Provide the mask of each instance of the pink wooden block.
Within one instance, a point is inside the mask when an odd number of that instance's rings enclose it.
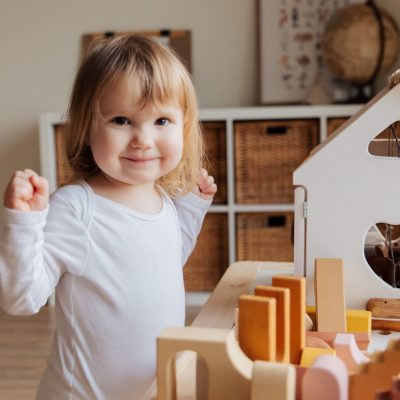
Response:
[[[345,364],[340,358],[330,355],[320,355],[315,361],[307,370],[303,377],[302,384],[302,400],[348,400],[348,372]]]
[[[333,343],[333,347],[336,351],[336,356],[342,359],[349,371],[355,370],[359,364],[369,362],[369,358],[363,354],[356,343],[355,339],[354,334],[338,333]]]

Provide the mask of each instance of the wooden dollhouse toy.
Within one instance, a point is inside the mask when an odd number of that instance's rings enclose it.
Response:
[[[400,223],[400,187],[397,183],[400,169],[400,158],[396,157],[379,156],[371,154],[371,145],[386,141],[381,139],[374,141],[377,135],[399,120],[400,110],[400,85],[395,85],[398,74],[391,77],[391,85],[383,90],[331,136],[319,145],[303,163],[294,172],[294,183],[297,187],[295,195],[295,251],[294,255],[295,275],[306,276],[308,289],[307,304],[313,304],[314,282],[313,276],[314,260],[322,257],[342,258],[344,267],[346,301],[349,308],[364,308],[369,298],[399,298],[399,289],[391,286],[375,274],[367,262],[364,252],[364,243],[370,228],[378,223],[386,223],[396,225]]]
[[[230,266],[191,327],[168,328],[161,333],[158,340],[158,363],[157,400],[186,399],[235,400],[371,400],[400,398],[400,337],[390,340],[378,351],[372,352],[371,312],[366,310],[367,301],[373,298],[393,299],[399,296],[399,291],[377,276],[366,262],[364,251],[365,238],[370,228],[379,222],[400,224],[400,186],[393,184],[397,179],[399,159],[372,155],[369,151],[370,142],[382,131],[397,121],[400,110],[400,86],[393,83],[378,95],[331,137],[319,146],[294,173],[294,182],[297,186],[295,200],[295,259],[294,264],[249,261],[235,263]],[[268,275],[267,283],[260,284],[256,278],[263,273]],[[313,327],[306,330],[307,312],[313,320]],[[379,182],[379,190],[375,189],[371,182]]]

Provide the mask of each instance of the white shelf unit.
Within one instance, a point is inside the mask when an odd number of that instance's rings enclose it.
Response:
[[[294,212],[294,203],[274,204],[241,204],[236,201],[235,152],[234,127],[236,122],[262,121],[297,120],[311,119],[319,121],[319,142],[323,141],[327,136],[328,123],[329,119],[350,117],[360,109],[360,105],[324,105],[322,106],[276,106],[254,107],[218,108],[200,109],[200,120],[205,123],[210,122],[223,123],[225,132],[220,133],[225,135],[226,155],[226,204],[213,205],[210,209],[210,213],[225,214],[227,221],[228,263],[225,259],[220,264],[220,271],[237,260],[237,240],[236,217],[239,213],[247,213]],[[55,190],[57,186],[57,167],[55,135],[55,127],[63,123],[64,119],[62,114],[58,112],[41,113],[39,122],[41,174],[48,178],[51,191]],[[212,265],[201,272],[203,276],[199,279],[199,291],[210,291],[210,283],[206,284],[200,283],[205,281],[204,276]],[[211,279],[214,283],[218,278],[218,274]],[[194,272],[194,279],[197,279],[196,272]],[[202,284],[209,287],[202,289]]]
[[[336,118],[349,117],[356,113],[361,107],[360,105],[323,105],[319,106],[276,106],[254,107],[220,108],[200,109],[200,120],[203,122],[224,122],[226,127],[226,133],[227,193],[227,205],[215,205],[210,208],[210,212],[222,213],[226,213],[228,217],[228,240],[229,264],[236,262],[236,214],[242,212],[281,212],[294,211],[294,203],[280,204],[240,204],[235,201],[236,188],[235,169],[235,159],[234,126],[235,122],[246,121],[288,120],[311,119],[315,119],[319,121],[319,143],[326,139],[328,130],[328,120]]]

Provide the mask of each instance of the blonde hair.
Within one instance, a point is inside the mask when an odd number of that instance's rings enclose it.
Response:
[[[68,158],[74,174],[73,179],[86,179],[99,172],[88,143],[89,133],[95,129],[102,117],[99,106],[102,96],[107,88],[126,74],[136,80],[139,86],[138,98],[144,107],[148,102],[158,103],[175,102],[180,106],[183,112],[183,154],[179,165],[171,172],[156,181],[172,197],[183,195],[192,189],[204,160],[204,146],[201,128],[198,118],[198,106],[195,91],[189,74],[177,56],[173,51],[155,40],[134,35],[103,40],[95,44],[81,64],[76,77],[68,109],[66,131],[66,145]]]

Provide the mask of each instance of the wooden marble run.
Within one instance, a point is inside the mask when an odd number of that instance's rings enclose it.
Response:
[[[318,331],[306,331],[306,297],[305,278],[293,276],[293,266],[288,263],[240,262],[231,265],[191,327],[165,329],[158,338],[158,359],[157,400],[187,399],[229,400],[355,400],[398,399],[399,385],[397,378],[400,371],[400,340],[391,342],[384,351],[369,355],[361,351],[356,341],[357,331],[349,334],[348,329],[355,322],[345,309],[341,287],[342,266],[340,260],[325,260],[316,261],[316,269],[323,265],[323,271],[315,274],[315,288],[323,287],[331,281],[333,288],[316,294],[315,319]],[[258,283],[256,277],[266,271],[271,278],[268,283]],[[362,324],[362,330],[370,329],[370,314],[368,324]],[[324,296],[325,291],[332,302],[330,308]],[[357,332],[366,338],[371,332]],[[234,327],[235,311],[238,307],[236,322],[238,326]],[[364,311],[364,319],[368,319],[368,311]]]

